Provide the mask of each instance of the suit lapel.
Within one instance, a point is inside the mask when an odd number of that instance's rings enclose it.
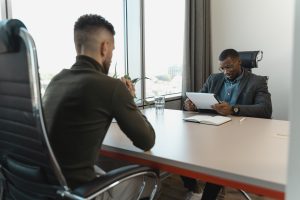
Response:
[[[244,77],[242,78],[240,82],[237,96],[237,100],[238,100],[241,93],[248,82],[250,75],[249,77],[249,72],[246,70],[244,70],[244,75],[243,75]]]
[[[218,81],[215,88],[214,93],[215,94],[219,94],[219,92],[224,82],[224,75],[222,76],[221,77]]]

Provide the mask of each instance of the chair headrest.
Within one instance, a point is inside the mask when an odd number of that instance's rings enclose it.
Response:
[[[257,68],[258,66],[257,62],[261,61],[263,57],[263,52],[261,51],[240,51],[239,53],[238,51],[240,58],[241,62],[241,66],[245,68],[251,69],[252,68]],[[260,54],[260,58],[258,57]]]
[[[26,27],[20,20],[14,19],[10,19],[8,20],[4,20],[0,21],[0,54],[18,51],[19,47],[19,39],[18,37],[19,31],[21,27],[26,28]]]

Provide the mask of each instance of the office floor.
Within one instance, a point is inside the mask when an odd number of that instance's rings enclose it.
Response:
[[[184,188],[180,178],[178,175],[172,175],[165,179],[162,183],[160,194],[158,200],[184,200],[185,196],[186,195],[188,191]],[[218,200],[243,200],[245,199],[239,191],[235,189],[226,187],[218,196]],[[274,199],[260,196],[254,194],[248,193],[248,194],[252,199],[253,200],[272,200]],[[200,190],[204,188],[204,183],[200,182],[199,183]]]
[[[180,177],[176,175],[173,175],[163,180],[158,200],[184,200],[185,196],[186,195],[188,191],[184,188],[182,183]],[[246,199],[236,190],[231,188],[227,188],[219,194],[218,200],[242,200]],[[253,200],[273,200],[273,199],[252,194],[249,194],[252,199]],[[204,183],[199,183],[200,188],[204,188]],[[0,182],[0,186],[1,188],[1,184]]]

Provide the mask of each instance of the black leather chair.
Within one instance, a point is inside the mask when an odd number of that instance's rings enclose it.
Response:
[[[238,51],[240,58],[241,62],[241,66],[247,70],[251,72],[253,68],[257,68],[258,66],[258,62],[262,60],[263,56],[263,51],[240,51],[239,53]],[[242,194],[245,199],[250,200],[251,200],[251,197],[243,190],[239,189],[238,191]],[[268,78],[269,77],[265,76],[266,80],[268,80]]]
[[[138,176],[151,176],[155,178],[156,182],[150,199],[154,198],[158,189],[157,182],[158,181],[156,172],[152,168],[136,165],[131,165],[114,170],[87,183],[73,190],[70,189],[66,181],[49,143],[47,136],[47,132],[44,124],[41,100],[37,56],[34,42],[31,36],[26,29],[25,25],[20,20],[10,19],[12,20],[0,21],[0,182],[1,192],[4,187],[3,194],[0,199],[25,200],[41,200],[66,199],[87,200],[92,199],[123,181]],[[141,185],[140,192],[137,196],[137,200],[145,185]]]
[[[257,68],[258,66],[258,62],[262,60],[263,56],[263,51],[240,51],[239,53],[238,51],[240,58],[241,62],[241,66],[248,70],[248,71],[252,71],[252,68]]]

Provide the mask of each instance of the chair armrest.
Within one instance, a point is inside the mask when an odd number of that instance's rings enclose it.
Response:
[[[128,165],[130,166],[126,166],[112,170],[105,174],[98,177],[91,181],[86,183],[79,187],[73,190],[73,193],[79,196],[83,197],[87,197],[107,187],[116,182],[127,178],[131,178],[131,176],[139,175],[141,173],[147,173],[152,174],[157,177],[157,171],[149,167],[137,165]]]

